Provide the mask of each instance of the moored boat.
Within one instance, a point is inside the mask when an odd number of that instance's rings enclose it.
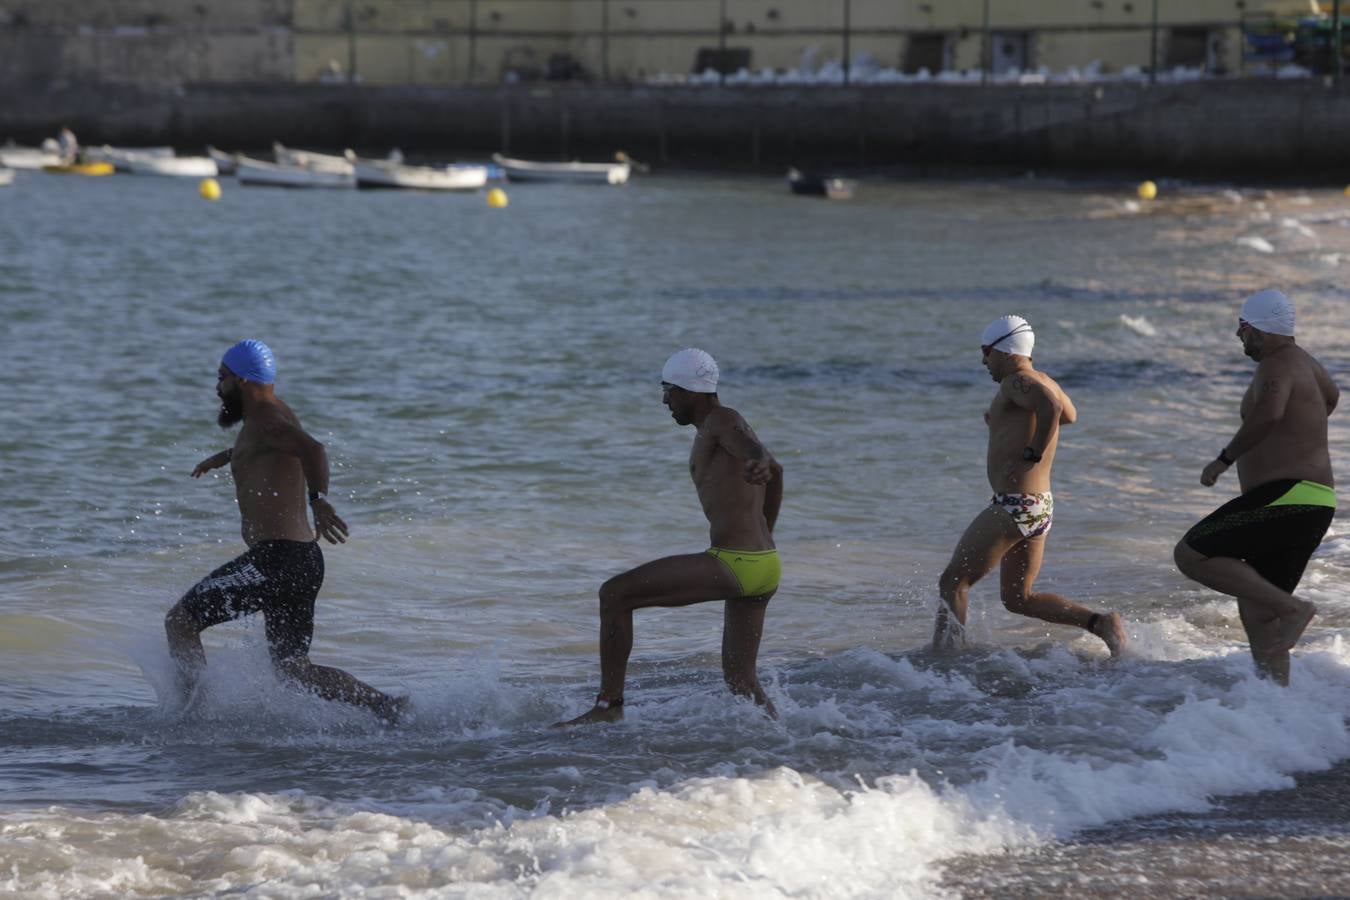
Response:
[[[347,158],[353,165],[358,187],[365,189],[381,188],[427,190],[471,191],[483,187],[489,178],[487,166],[476,165],[417,166],[405,164],[395,159],[376,160],[357,157],[349,150]]]
[[[787,176],[790,189],[795,195],[820,196],[830,199],[851,199],[858,185],[856,180],[803,172],[795,168],[790,168]]]
[[[171,146],[156,146],[131,148],[115,147],[105,144],[104,145],[87,147],[82,150],[83,156],[85,162],[110,162],[118,172],[133,173],[132,161],[137,159],[156,158],[171,158],[175,156],[175,152]]]
[[[8,168],[0,168],[0,186],[6,186],[12,183],[15,177],[15,170]]]
[[[353,173],[319,169],[306,166],[284,165],[238,156],[236,175],[241,185],[265,186],[293,188],[343,189],[355,189],[356,181]]]
[[[631,161],[611,162],[547,162],[522,160],[505,157],[498,153],[492,156],[494,163],[500,166],[510,181],[550,181],[620,185],[628,182],[632,169]]]
[[[213,146],[208,145],[206,149],[208,156],[216,164],[219,175],[230,175],[235,173],[237,166],[237,154],[227,153],[219,150]]]
[[[277,142],[273,143],[273,152],[275,161],[278,165],[302,167],[315,171],[322,171],[344,173],[349,175],[353,174],[353,165],[346,157],[288,148]]]
[[[56,174],[70,174],[88,176],[102,176],[114,174],[115,168],[112,163],[104,161],[95,161],[97,162],[48,165],[42,167],[43,171]]]
[[[211,177],[219,174],[216,163],[208,157],[146,156],[127,152],[122,158],[127,171],[133,174],[175,177]]]
[[[63,162],[60,154],[55,149],[28,147],[9,143],[0,147],[0,166],[12,169],[40,170],[49,165],[59,165]]]

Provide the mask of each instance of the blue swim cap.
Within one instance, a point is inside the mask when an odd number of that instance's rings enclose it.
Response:
[[[276,367],[274,355],[267,345],[257,339],[248,339],[239,342],[226,351],[221,363],[239,378],[263,384],[271,384],[275,381]]]

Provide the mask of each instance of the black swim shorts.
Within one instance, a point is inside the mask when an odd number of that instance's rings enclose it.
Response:
[[[1312,482],[1287,479],[1262,484],[1225,504],[1191,528],[1183,538],[1183,542],[1206,557],[1226,557],[1240,559],[1250,564],[1268,581],[1283,590],[1292,593],[1300,580],[1309,559],[1320,543],[1335,514],[1335,495],[1329,487]]]
[[[324,578],[324,559],[317,542],[276,540],[260,542],[239,557],[213,571],[185,594],[178,604],[202,629],[257,612],[264,614],[266,635],[271,655],[277,661],[307,654],[312,637],[315,601]]]

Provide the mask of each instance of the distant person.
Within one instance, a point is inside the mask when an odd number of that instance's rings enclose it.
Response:
[[[365,707],[390,723],[397,721],[407,699],[390,697],[340,670],[313,664],[308,655],[313,632],[315,601],[324,578],[324,560],[315,533],[334,544],[344,542],[349,530],[327,499],[329,466],[324,446],[304,431],[292,410],[274,393],[275,363],[271,350],[259,340],[244,340],[227,350],[220,365],[216,391],[222,403],[217,421],[223,429],[244,422],[233,446],[198,463],[192,473],[193,478],[227,464],[232,467],[247,553],[218,568],[188,591],[167,614],[165,624],[170,651],[178,666],[178,685],[185,700],[190,698],[206,661],[199,633],[209,627],[253,613],[262,612],[270,655],[279,674],[325,698]],[[306,511],[306,487],[309,505],[316,525],[312,528]]]
[[[660,558],[607,580],[599,590],[601,686],[592,710],[562,725],[615,721],[623,717],[625,675],[633,641],[633,611],[650,607],[675,607],[725,599],[722,663],[724,679],[733,693],[751,697],[773,717],[777,713],[757,679],[756,665],[766,607],[779,585],[780,561],[772,535],[782,499],[782,469],[737,410],[722,405],[717,393],[719,370],[712,356],[692,347],[675,353],[665,364],[662,376],[662,399],[677,424],[697,428],[688,466],[710,529],[711,546],[706,552]]]
[[[79,158],[79,144],[74,133],[68,127],[64,127],[60,130],[57,140],[58,150],[63,164],[71,165],[77,162]]]
[[[1287,686],[1289,677],[1289,653],[1317,611],[1313,603],[1293,596],[1312,553],[1319,545],[1334,516],[1336,502],[1328,441],[1328,417],[1338,404],[1339,390],[1322,365],[1294,342],[1295,311],[1292,302],[1278,290],[1264,290],[1245,299],[1236,333],[1246,354],[1258,363],[1240,406],[1241,426],[1223,449],[1202,471],[1200,482],[1209,487],[1236,461],[1241,494],[1193,526],[1175,547],[1174,559],[1182,574],[1217,591],[1235,597],[1258,673]]]
[[[1073,424],[1078,416],[1073,402],[1051,377],[1034,369],[1031,357],[1035,339],[1031,325],[1022,317],[1007,315],[988,324],[982,335],[983,364],[999,388],[984,418],[988,427],[987,476],[994,493],[989,505],[968,525],[939,581],[941,603],[935,627],[934,648],[945,649],[963,645],[969,588],[999,565],[1001,600],[1008,611],[1048,622],[1082,628],[1103,640],[1112,656],[1119,656],[1128,639],[1118,612],[1095,612],[1057,594],[1032,591],[1040,569],[1054,512],[1051,475],[1061,425]]]

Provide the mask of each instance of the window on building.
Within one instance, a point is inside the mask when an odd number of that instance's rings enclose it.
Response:
[[[1030,32],[995,31],[990,34],[991,48],[991,71],[995,74],[1003,74],[1013,70],[1027,71],[1031,65],[1032,36]]]
[[[750,68],[752,53],[751,48],[737,47],[730,47],[723,49],[716,47],[705,47],[698,50],[693,69],[693,73],[701,73],[710,69],[721,74],[735,74],[741,70]]]
[[[1178,67],[1199,68],[1209,71],[1213,70],[1217,61],[1214,43],[1209,29],[1193,27],[1176,27],[1169,29],[1163,64],[1164,68],[1169,69]]]
[[[945,33],[929,33],[927,34],[911,34],[907,43],[902,65],[904,72],[913,74],[925,69],[932,73],[940,72],[950,68],[950,43]]]

